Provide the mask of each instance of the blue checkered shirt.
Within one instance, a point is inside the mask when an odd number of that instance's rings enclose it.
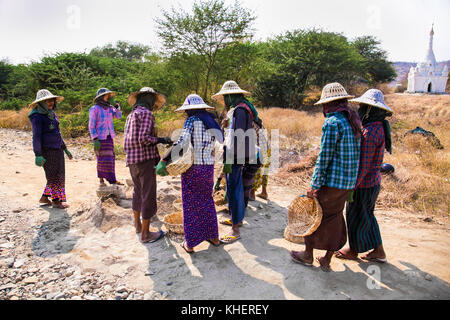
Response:
[[[331,187],[344,190],[351,190],[355,188],[358,174],[360,151],[360,139],[356,139],[351,126],[346,117],[340,112],[328,113],[322,129],[321,150],[317,160],[311,184],[312,189],[318,190],[323,186]]]
[[[215,161],[214,155],[215,137],[208,133],[202,121],[198,117],[192,116],[186,120],[184,124],[183,129],[179,138],[175,145],[182,145],[184,150],[187,150],[187,143],[191,142],[193,144],[194,156],[194,165],[214,165]]]

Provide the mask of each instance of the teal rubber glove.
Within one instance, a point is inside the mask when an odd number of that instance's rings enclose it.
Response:
[[[349,194],[347,200],[348,203],[353,203],[354,201],[354,197],[353,199],[354,194],[354,190],[352,190]]]
[[[161,176],[165,176],[169,175],[169,174],[166,169],[166,163],[164,161],[160,161],[156,167],[156,174]]]
[[[222,178],[219,178],[216,183],[214,187],[215,192],[216,191],[219,191],[220,189],[220,185]]]
[[[40,156],[36,156],[35,159],[35,164],[40,167],[42,167],[46,161],[46,159],[44,157]]]
[[[232,164],[224,164],[223,167],[223,173],[228,174],[232,173]]]
[[[99,140],[97,139],[95,139],[94,142],[94,150],[99,151],[101,148],[101,144]]]
[[[70,151],[66,148],[65,150],[64,148],[64,151],[68,157],[69,159],[73,159],[73,157]]]
[[[108,100],[108,103],[113,106],[117,105],[116,104],[115,99],[112,97],[111,96]]]

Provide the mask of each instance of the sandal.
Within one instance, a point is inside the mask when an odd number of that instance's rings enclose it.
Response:
[[[305,261],[300,258],[296,255],[295,255],[294,251],[290,251],[290,255],[292,260],[297,263],[301,264],[308,267],[312,267],[313,265],[314,264]]]
[[[192,251],[189,251],[187,248],[186,241],[185,241],[179,245],[189,254],[193,254],[195,252],[192,248]]]
[[[348,260],[357,261],[358,259],[357,255],[356,257],[352,257],[347,255],[340,250],[336,252],[335,253],[335,257],[339,259],[346,260]]]
[[[231,235],[227,236],[223,236],[220,240],[221,243],[226,244],[230,244],[239,240],[240,239],[241,239],[240,235],[238,236],[234,236]]]
[[[140,241],[143,243],[153,243],[161,239],[165,236],[165,233],[162,231],[160,231],[159,235],[156,239],[150,240]]]
[[[364,256],[362,256],[361,259],[372,262],[382,263],[386,263],[387,261],[387,259],[386,258],[372,257],[368,257],[368,255]]]
[[[232,220],[230,219],[222,219],[224,220],[220,220],[219,223],[225,225],[229,226],[233,226]],[[241,223],[238,224],[239,227],[242,227],[243,225],[242,221]]]

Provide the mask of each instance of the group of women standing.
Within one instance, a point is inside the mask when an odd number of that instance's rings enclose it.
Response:
[[[207,110],[215,109],[208,105],[196,94],[189,95],[182,106],[175,112],[185,112],[187,117],[178,141],[173,143],[169,137],[158,137],[154,113],[166,103],[165,96],[148,87],[129,95],[128,102],[133,109],[127,118],[124,133],[124,147],[126,159],[134,185],[132,207],[134,214],[136,233],[141,233],[141,242],[150,243],[163,239],[164,231],[150,232],[150,221],[157,211],[156,191],[157,182],[156,175],[168,176],[166,167],[190,147],[193,154],[192,166],[181,175],[185,242],[181,245],[186,252],[193,253],[195,247],[205,240],[215,246],[231,243],[241,238],[240,231],[249,199],[254,199],[256,188],[263,186],[262,198],[267,198],[267,179],[270,155],[270,148],[264,127],[256,109],[245,97],[251,93],[241,89],[235,81],[227,81],[213,98],[226,107],[227,117],[220,126],[215,115]],[[386,119],[394,112],[386,105],[382,91],[371,89],[360,98],[349,100],[360,105],[358,113],[349,108],[348,99],[352,98],[338,82],[324,86],[321,99],[315,105],[322,105],[325,118],[321,143],[321,148],[307,196],[318,199],[323,211],[322,223],[312,235],[305,237],[305,250],[301,252],[291,251],[293,261],[312,267],[314,249],[327,250],[325,256],[317,259],[322,269],[328,272],[332,255],[345,259],[357,259],[359,253],[373,250],[361,258],[384,263],[386,258],[374,212],[375,203],[380,189],[381,175],[380,171],[385,149],[391,152],[390,126]],[[63,97],[53,95],[47,90],[41,90],[32,104],[33,108],[29,116],[33,129],[33,148],[36,158],[36,165],[44,167],[48,183],[39,202],[67,209],[64,183],[64,152],[71,160],[72,156],[67,149],[59,130],[59,122],[54,111]],[[113,119],[122,117],[121,108],[114,100],[115,93],[102,87],[97,93],[90,111],[89,129],[97,158],[97,172],[102,186],[105,179],[111,184],[120,184],[115,175],[114,136]],[[213,197],[214,182],[215,148],[216,141],[223,145],[223,174],[226,178],[226,196],[231,217],[219,222],[231,226],[231,232],[219,238],[217,214]],[[161,159],[157,144],[172,145]],[[341,251],[347,240],[347,229],[343,215],[344,205],[348,201],[346,212],[349,247]]]

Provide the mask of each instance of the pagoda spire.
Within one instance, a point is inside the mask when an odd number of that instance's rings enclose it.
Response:
[[[426,59],[425,61],[433,66],[435,66],[437,62],[433,51],[433,47],[434,29],[434,22],[430,33],[429,45],[427,54]]]

